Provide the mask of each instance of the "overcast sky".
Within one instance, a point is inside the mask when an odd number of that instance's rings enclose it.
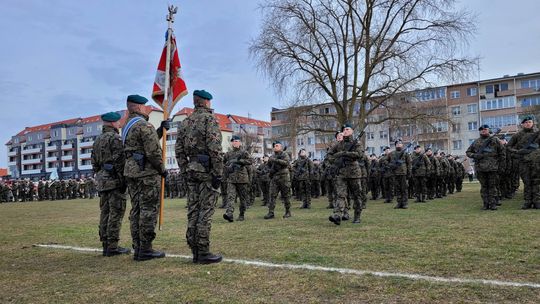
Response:
[[[212,0],[182,1],[104,0],[82,1],[56,0],[0,0],[0,104],[1,108],[0,131],[0,168],[7,164],[5,144],[11,136],[26,127],[70,118],[90,116],[124,108],[126,95],[133,94],[150,96],[158,60],[163,46],[166,27],[165,17],[168,2],[180,6],[174,27],[186,82],[190,92],[196,89],[206,89],[214,95],[213,105],[217,112],[247,116],[268,121],[271,107],[284,106],[265,79],[260,76],[249,57],[248,45],[258,32],[261,14],[257,9],[260,0]],[[520,0],[512,2],[497,0],[470,0],[460,4],[478,14],[478,32],[471,45],[470,53],[482,57],[480,75],[482,79],[540,71],[540,26],[537,15],[540,10],[540,0]],[[181,100],[175,109],[191,105],[191,96]]]

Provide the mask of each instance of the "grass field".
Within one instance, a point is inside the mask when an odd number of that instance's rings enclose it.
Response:
[[[100,303],[104,302],[233,303],[432,303],[437,302],[540,303],[540,289],[529,287],[504,287],[481,284],[439,283],[398,278],[385,278],[303,270],[272,269],[227,263],[206,266],[194,265],[187,259],[169,258],[136,263],[128,256],[105,258],[96,253],[87,253],[31,247],[38,243],[52,243],[96,248],[100,246],[97,233],[99,211],[97,200],[73,200],[67,201],[0,204],[2,219],[0,223],[0,303]],[[212,251],[221,253],[228,258],[255,260],[277,263],[302,264],[376,271],[411,273],[436,276],[540,283],[540,210],[520,210],[521,200],[504,201],[499,211],[482,211],[477,184],[466,184],[463,191],[445,199],[422,204],[410,203],[409,210],[396,210],[381,201],[370,201],[362,216],[362,224],[356,225],[346,222],[338,227],[329,222],[326,199],[315,199],[311,210],[298,209],[300,202],[294,202],[293,217],[285,220],[281,218],[283,207],[278,204],[276,219],[268,221],[262,219],[267,210],[256,200],[256,206],[248,210],[245,222],[226,223],[222,218],[223,209],[216,209],[212,234]],[[190,251],[185,242],[186,213],[184,200],[167,200],[165,210],[165,223],[154,244],[156,248],[172,253],[188,255]],[[129,226],[126,214],[121,237],[122,245],[130,247]]]

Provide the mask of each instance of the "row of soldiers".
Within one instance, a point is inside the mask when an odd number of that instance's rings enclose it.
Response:
[[[41,179],[38,183],[28,180],[13,180],[5,182],[0,182],[0,202],[18,202],[54,200],[58,200],[84,198],[93,199],[97,194],[95,179],[91,178],[84,178],[57,180],[49,180]]]

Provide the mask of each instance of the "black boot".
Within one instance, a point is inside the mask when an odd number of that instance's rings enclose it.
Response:
[[[333,222],[336,225],[340,225],[341,221],[341,217],[337,216],[335,216],[331,215],[330,217],[329,215],[329,221]]]
[[[291,217],[290,208],[286,208],[286,211],[284,215],[283,214],[283,218],[289,218]]]
[[[107,255],[107,249],[108,247],[107,242],[102,242],[102,255],[105,256]]]
[[[223,218],[229,222],[232,223],[234,221],[233,216],[232,214],[226,213],[224,215],[223,213]]]
[[[354,213],[354,220],[351,222],[354,224],[358,224],[362,221],[360,219],[361,211],[362,210],[355,210]]]
[[[269,211],[267,215],[264,216],[264,219],[273,219],[274,217],[274,213],[273,211]]]
[[[532,208],[532,203],[531,203],[527,201],[525,202],[524,202],[521,208],[522,209],[524,210]]]
[[[146,245],[148,246],[141,246],[140,250],[139,248],[138,261],[144,261],[159,258],[163,258],[165,257],[165,253],[160,251],[154,250],[151,245]]]
[[[117,246],[116,248],[108,248],[106,255],[108,257],[124,254],[130,254],[131,252],[131,250],[130,249]]]
[[[235,220],[240,221],[244,221],[244,212],[240,212],[240,213],[237,219]]]
[[[134,252],[133,259],[136,261],[138,261],[139,257],[139,246],[138,244],[134,244],[132,245],[133,251]]]
[[[202,253],[204,254],[199,253],[198,256],[197,263],[200,264],[207,264],[218,263],[222,261],[222,256],[220,255],[215,255],[211,253]]]
[[[191,249],[193,256],[192,261],[193,263],[197,263],[198,261],[198,250],[197,248],[193,248]]]

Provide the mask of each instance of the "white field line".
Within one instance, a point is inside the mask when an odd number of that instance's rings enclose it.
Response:
[[[257,261],[234,259],[223,259],[224,262],[238,264],[267,268],[276,268],[296,270],[304,270],[328,272],[334,272],[358,276],[371,275],[379,277],[387,277],[404,278],[417,281],[419,280],[432,282],[447,283],[474,284],[493,285],[497,286],[516,287],[540,288],[540,283],[524,282],[518,282],[482,279],[473,279],[450,277],[442,277],[422,275],[418,274],[393,272],[384,272],[364,270],[359,270],[343,268],[326,267],[304,264],[281,264]],[[96,248],[89,248],[50,244],[35,244],[36,247],[71,250],[81,252],[97,252],[101,253],[102,249]],[[166,254],[166,257],[172,258],[191,259],[192,256],[173,254]]]

